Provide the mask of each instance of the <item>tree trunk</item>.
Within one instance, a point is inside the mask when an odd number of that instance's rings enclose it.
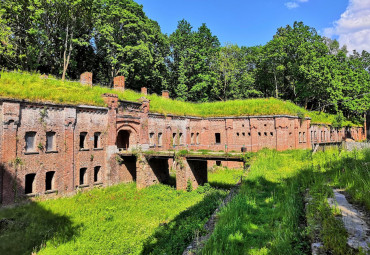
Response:
[[[65,46],[63,58],[64,58],[63,67],[62,81],[66,80],[65,79],[66,73],[69,63],[72,50],[73,38],[73,26],[72,29],[71,36],[69,44],[69,50],[68,47],[68,36],[69,38],[68,30],[68,26],[67,24],[66,38],[65,42]],[[68,52],[68,57],[67,54],[67,50]]]

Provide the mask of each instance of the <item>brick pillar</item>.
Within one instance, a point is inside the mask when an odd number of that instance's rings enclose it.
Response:
[[[2,184],[2,197],[0,202],[5,205],[10,204],[14,202],[17,195],[15,191],[19,190],[19,186],[23,183],[24,176],[16,176],[16,170],[19,166],[15,164],[15,160],[17,157],[17,134],[19,121],[20,109],[20,103],[13,103],[3,102],[2,113],[3,124],[2,130],[3,130],[1,138],[2,140],[1,156]]]
[[[118,151],[116,144],[117,134],[117,120],[118,100],[118,96],[114,94],[109,94],[107,93],[102,95],[103,99],[107,105],[108,109],[108,119],[107,128],[106,147],[105,151],[106,153],[105,170],[106,168],[105,175],[106,185],[111,185],[112,183],[111,176],[111,172],[112,168],[111,161],[117,163],[115,159],[116,154]]]
[[[140,108],[141,111],[140,116],[140,121],[141,123],[140,128],[141,126],[139,133],[140,131],[140,142],[139,142],[144,150],[149,149],[149,120],[148,115],[150,108],[150,100],[149,100],[144,97],[143,96],[140,100],[142,104]]]
[[[197,189],[201,185],[207,182],[207,161],[197,161],[199,160],[189,161],[183,157],[177,157],[176,160],[176,186],[177,190],[186,190],[189,180],[193,189]]]
[[[167,159],[154,159],[148,160],[143,154],[139,153],[137,156],[136,169],[137,169],[136,178],[137,184],[137,188],[140,189],[156,184],[166,181],[169,177],[169,167]]]
[[[250,118],[250,123],[251,141],[251,151],[254,152],[258,151],[259,149],[259,144],[258,127],[258,120],[255,118]],[[260,132],[262,132],[261,130]]]
[[[276,150],[281,151],[289,149],[289,119],[287,118],[278,117],[276,118],[275,119],[276,141]]]
[[[145,87],[141,87],[141,94],[147,95],[147,88]]]
[[[76,108],[64,108],[65,120],[64,124],[65,128],[65,134],[64,153],[65,151],[64,158],[64,163],[63,190],[68,192],[74,190],[76,185],[78,185],[77,180],[75,180],[75,175],[76,177],[75,170],[76,172],[74,158],[75,153],[74,149],[75,147],[74,134],[75,130],[75,126],[77,118]]]
[[[124,91],[125,87],[125,77],[123,76],[118,76],[114,78],[114,89],[117,90]]]
[[[80,79],[80,83],[84,85],[88,85],[88,86],[92,87],[92,73],[90,72],[83,72],[85,73],[81,74]]]
[[[231,119],[225,119],[226,139],[225,143],[227,146],[227,151],[230,151],[234,149],[229,147],[232,146],[233,146],[233,121],[235,120]],[[228,164],[227,165],[228,167]]]
[[[167,90],[163,90],[162,93],[162,97],[165,98],[169,98],[169,91]]]

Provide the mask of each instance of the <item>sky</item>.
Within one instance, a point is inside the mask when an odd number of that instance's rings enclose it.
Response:
[[[222,45],[229,43],[236,44],[240,46],[248,46],[263,45],[271,39],[279,27],[291,25],[296,21],[303,21],[305,25],[313,27],[322,35],[338,40],[341,45],[346,45],[350,53],[354,48],[358,51],[366,50],[370,52],[370,0],[254,0],[134,0],[142,5],[147,16],[158,22],[163,33],[170,34],[176,29],[178,21],[184,19],[188,21],[195,31],[203,22],[209,27],[212,33],[218,37]]]

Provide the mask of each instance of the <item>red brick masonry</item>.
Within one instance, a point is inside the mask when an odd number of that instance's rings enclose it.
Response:
[[[312,148],[312,143],[336,143],[350,137],[357,141],[365,139],[364,128],[336,129],[323,125],[311,125],[308,118],[302,120],[295,116],[259,116],[202,118],[154,114],[149,112],[151,103],[145,98],[141,98],[139,102],[120,101],[115,94],[104,94],[104,99],[109,107],[76,106],[31,102],[7,99],[1,99],[0,106],[1,125],[0,154],[1,161],[0,176],[0,204],[11,204],[23,198],[32,196],[70,193],[77,189],[92,187],[99,185],[108,186],[118,183],[136,180],[139,188],[164,181],[168,178],[170,169],[177,170],[177,188],[185,189],[189,179],[195,188],[207,180],[207,163],[203,161],[187,161],[183,157],[181,161],[146,159],[142,156],[121,158],[116,154],[121,150],[147,150],[162,151],[182,149],[195,150],[203,149],[216,151],[239,152],[244,148],[248,151],[257,151],[263,148],[269,148],[279,150]],[[208,165],[219,164],[230,167],[239,167],[241,162],[215,162],[209,161]],[[124,78],[116,81],[124,89]]]

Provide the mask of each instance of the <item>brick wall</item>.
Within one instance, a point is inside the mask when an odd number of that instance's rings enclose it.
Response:
[[[349,138],[357,141],[366,139],[364,128],[346,128],[336,129],[323,125],[311,125],[309,119],[302,120],[294,116],[268,116],[244,117],[202,118],[154,114],[149,113],[150,107],[149,101],[143,97],[139,102],[120,101],[115,94],[103,94],[107,107],[81,106],[71,106],[45,103],[41,104],[5,99],[0,102],[0,160],[0,199],[2,204],[9,204],[21,198],[42,194],[52,195],[57,192],[61,194],[98,185],[110,185],[121,182],[128,182],[149,174],[141,172],[137,175],[137,163],[134,157],[123,163],[117,158],[118,147],[126,144],[129,150],[135,149],[160,151],[173,149],[204,150],[235,152],[240,152],[243,147],[249,152],[267,148],[280,150],[293,149],[310,149],[313,143],[337,143]],[[207,167],[220,163],[231,168],[243,166],[240,162],[210,162]],[[48,138],[52,137],[52,148],[48,148]],[[27,141],[33,141],[33,149],[28,148]],[[169,168],[173,167],[170,159]],[[48,184],[48,179],[53,181]]]

